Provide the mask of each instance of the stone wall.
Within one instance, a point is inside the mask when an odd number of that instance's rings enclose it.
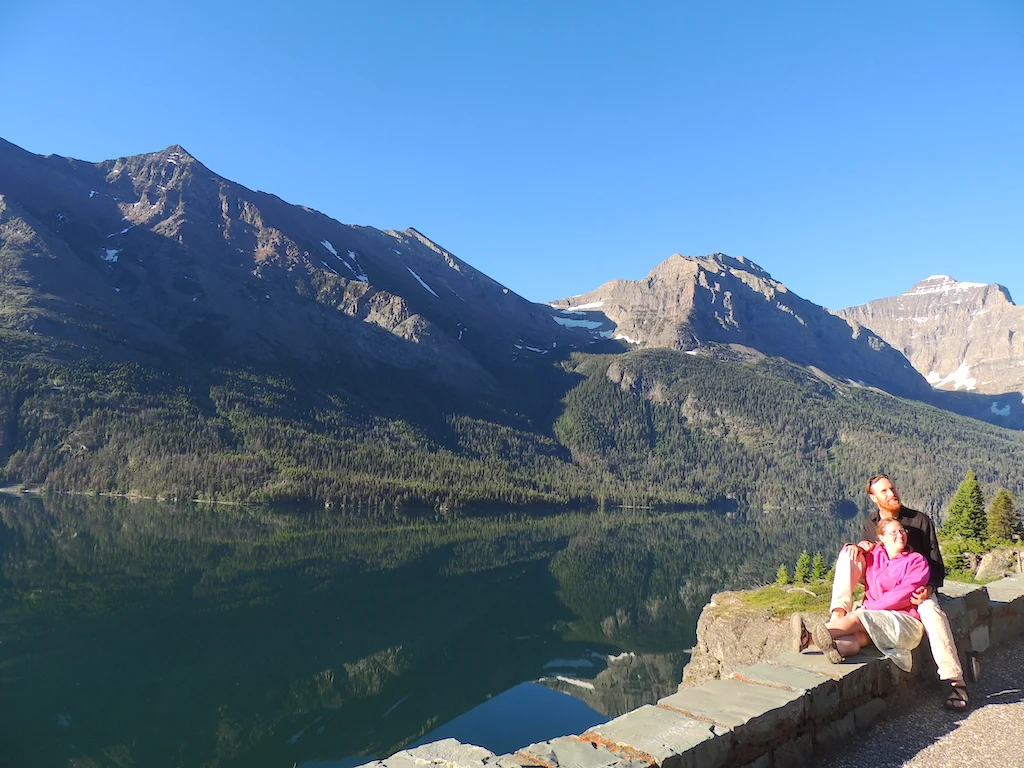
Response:
[[[367,764],[364,768],[518,768],[533,766],[540,768],[713,768],[744,766],[748,768],[780,768],[803,764],[819,748],[834,744],[869,726],[898,698],[935,674],[925,642],[914,653],[914,673],[904,673],[872,650],[837,665],[829,664],[818,651],[786,652],[733,669],[721,668],[722,676],[693,686],[681,685],[680,690],[652,705],[646,705],[583,733],[523,747],[512,754],[497,756],[484,749],[449,739],[398,753],[387,759]],[[1024,575],[1005,578],[984,586],[950,583],[940,590],[943,608],[950,620],[960,651],[984,652],[990,645],[1024,633]]]

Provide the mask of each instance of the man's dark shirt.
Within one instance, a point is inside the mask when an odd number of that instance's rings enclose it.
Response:
[[[897,517],[907,531],[909,548],[923,555],[929,563],[931,576],[929,585],[935,590],[943,584],[945,570],[933,523],[927,515],[902,506]],[[866,541],[877,542],[877,526],[880,520],[880,515],[877,508],[863,521],[863,536]]]

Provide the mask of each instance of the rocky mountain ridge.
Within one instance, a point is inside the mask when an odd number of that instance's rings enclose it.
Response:
[[[937,389],[1007,396],[1004,404],[993,403],[993,411],[1005,410],[1019,403],[1009,393],[1024,394],[1024,307],[1015,306],[1008,290],[1002,285],[958,281],[943,275],[934,275],[920,282],[904,293],[840,310],[836,314],[846,319],[869,327],[906,356],[913,366]]]
[[[9,330],[58,337],[110,357],[235,359],[284,365],[300,359],[315,365],[345,360],[357,369],[378,364],[423,375],[450,386],[485,394],[499,386],[495,373],[525,357],[542,357],[558,346],[589,344],[591,335],[553,322],[551,309],[523,299],[413,229],[393,231],[341,224],[322,214],[246,188],[216,175],[181,147],[99,163],[37,156],[0,140],[0,232],[8,268],[2,278],[7,311],[2,321]]]
[[[900,396],[923,400],[928,394],[927,384],[900,353],[859,323],[838,318],[821,307],[794,294],[762,268],[747,259],[718,253],[702,257],[675,254],[655,267],[643,281],[614,280],[581,295],[551,302],[564,314],[581,320],[592,317],[607,334],[644,347],[665,347],[697,354],[711,352],[716,345],[740,345],[768,355],[782,357],[803,365],[814,366],[842,380],[873,386]]]

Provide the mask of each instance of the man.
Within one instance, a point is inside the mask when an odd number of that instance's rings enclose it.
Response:
[[[903,506],[896,489],[887,474],[880,474],[869,478],[865,489],[877,508],[863,523],[863,542],[845,547],[838,560],[830,610],[833,621],[852,611],[852,587],[863,579],[864,559],[859,552],[870,551],[877,543],[877,526],[881,520],[897,519],[907,531],[909,547],[923,555],[928,562],[930,573],[929,584],[915,591],[910,601],[916,606],[926,633],[940,679],[952,686],[944,703],[947,709],[960,710],[967,708],[969,700],[962,669],[948,619],[938,604],[935,591],[943,583],[945,569],[932,521],[927,515]]]

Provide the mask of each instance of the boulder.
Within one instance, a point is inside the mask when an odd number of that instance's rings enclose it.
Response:
[[[975,574],[976,579],[983,580],[1002,577],[1020,572],[1022,557],[1021,550],[1005,549],[991,551],[983,556]]]
[[[695,687],[709,680],[727,677],[737,669],[776,657],[791,650],[789,616],[779,617],[772,609],[750,607],[743,602],[741,592],[716,593],[702,611],[697,627],[697,644],[692,650],[690,662],[684,668],[680,689]],[[828,620],[827,613],[804,614],[809,623]]]

